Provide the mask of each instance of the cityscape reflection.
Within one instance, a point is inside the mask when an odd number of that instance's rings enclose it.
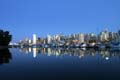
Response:
[[[97,55],[102,56],[100,57],[106,60],[108,60],[112,57],[116,57],[120,58],[120,53],[119,55],[120,51],[119,49],[115,50],[111,49],[105,49],[97,50],[93,49],[79,48],[69,48],[71,49],[67,48],[58,48],[60,49],[56,48],[34,48],[28,47],[30,48],[20,48],[20,52],[21,51],[28,54],[29,53],[33,53],[33,57],[35,58],[38,54],[44,54],[48,56],[53,56],[51,55],[56,56],[62,56],[67,55],[72,56],[76,56],[80,58],[84,58],[86,56],[95,56]]]
[[[9,63],[12,58],[12,56],[8,48],[2,48],[4,49],[0,49],[0,65],[4,64],[5,63]]]

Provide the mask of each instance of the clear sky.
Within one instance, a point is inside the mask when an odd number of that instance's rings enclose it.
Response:
[[[33,33],[36,33],[39,37],[44,36],[48,34],[58,34],[63,33],[67,34],[72,33],[77,33],[81,32],[85,33],[94,32],[96,33],[101,31],[105,28],[107,28],[111,31],[116,31],[120,26],[120,0],[0,0],[0,28],[5,30],[9,30],[12,33],[13,37],[13,41],[17,41],[26,37],[31,37]]]

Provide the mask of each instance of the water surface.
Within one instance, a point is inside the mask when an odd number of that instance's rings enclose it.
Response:
[[[11,48],[9,49],[0,49],[0,79],[3,80],[20,80],[24,79],[28,80],[82,80],[80,79],[85,80],[92,79],[96,80],[100,79],[105,80],[109,79],[110,80],[119,80],[120,78],[119,73],[120,75],[120,51],[118,50],[97,50],[89,49],[91,50],[79,49],[57,49],[33,48],[20,48],[22,49],[16,48]]]

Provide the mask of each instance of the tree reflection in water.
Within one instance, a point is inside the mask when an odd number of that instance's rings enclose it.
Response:
[[[8,48],[4,48],[0,49],[0,65],[5,63],[9,63],[10,61],[11,58],[12,60],[12,56]]]

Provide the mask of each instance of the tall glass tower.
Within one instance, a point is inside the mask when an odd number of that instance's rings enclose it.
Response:
[[[37,38],[36,34],[33,34],[33,44],[36,44],[37,42]]]

